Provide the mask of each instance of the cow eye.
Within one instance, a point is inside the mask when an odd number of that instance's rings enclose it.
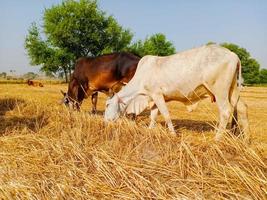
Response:
[[[67,105],[69,102],[68,97],[67,99],[66,97],[64,101]]]
[[[110,100],[109,98],[106,102],[106,107],[110,105]]]

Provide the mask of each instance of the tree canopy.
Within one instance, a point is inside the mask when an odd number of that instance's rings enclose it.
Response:
[[[26,37],[25,44],[25,48],[27,49],[31,62],[32,65],[41,65],[41,71],[43,71],[47,73],[54,73],[62,71],[65,75],[66,81],[68,76],[68,70],[70,74],[71,68],[71,64],[73,63],[74,55],[65,49],[60,48],[51,46],[51,45],[48,40],[43,40],[40,36],[40,32],[37,27],[36,24],[32,24],[32,26],[30,27],[28,36]]]
[[[112,16],[109,16],[98,8],[97,2],[92,0],[82,0],[78,1],[68,0],[60,4],[45,10],[44,17],[44,31],[48,39],[52,45],[61,48],[66,49],[74,54],[76,58],[89,55],[96,56],[102,54],[103,51],[121,51],[131,42],[132,34],[128,29],[123,29]]]
[[[43,28],[44,38],[41,37],[41,32],[35,24],[31,26],[25,41],[25,47],[31,60],[31,65],[42,65],[41,70],[45,72],[58,72],[63,71],[66,77],[71,73],[76,59],[83,56],[95,56],[115,51],[121,51],[129,45],[132,39],[133,35],[130,30],[122,28],[112,16],[109,16],[98,8],[97,2],[93,0],[82,0],[78,1],[70,0],[64,0],[61,4],[53,6],[44,11],[43,22]]]
[[[262,83],[266,84],[267,82],[267,69],[262,69],[261,68],[260,73],[259,75],[260,83]]]
[[[140,39],[129,47],[129,51],[130,51],[141,56],[150,55],[165,56],[173,54],[176,52],[174,45],[169,41],[167,40],[165,35],[160,33],[158,33],[146,38],[143,42]]]
[[[238,46],[238,45],[230,43],[223,43],[220,45],[232,51],[237,54],[241,61],[242,69],[242,75],[245,84],[252,84],[259,83],[260,81],[259,75],[260,65],[257,61],[256,59],[252,58],[249,52],[244,48]]]

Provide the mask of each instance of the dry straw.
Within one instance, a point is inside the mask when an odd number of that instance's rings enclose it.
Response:
[[[97,116],[90,115],[86,112],[70,112],[55,103],[59,95],[57,86],[52,86],[44,89],[36,88],[32,91],[26,86],[6,87],[1,86],[0,107],[1,122],[0,127],[1,134],[0,143],[0,196],[4,199],[265,199],[267,194],[267,182],[266,153],[261,146],[253,145],[254,137],[250,146],[240,139],[228,134],[218,143],[213,140],[214,130],[195,131],[186,129],[179,129],[180,135],[172,138],[162,125],[150,131],[146,127],[145,116],[140,118],[137,124],[126,119],[122,119],[117,123],[106,125],[101,115]],[[187,127],[190,120],[180,121]],[[199,126],[193,123],[192,127]]]

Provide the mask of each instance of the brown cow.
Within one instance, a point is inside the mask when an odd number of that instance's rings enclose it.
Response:
[[[39,87],[37,86],[42,87],[43,87],[43,84],[42,83],[37,81],[33,81],[29,79],[28,81],[27,79],[27,84],[30,86]]]
[[[60,91],[63,93],[64,97],[62,101],[66,106],[69,106],[75,109],[79,109],[82,102],[84,98],[91,96],[92,106],[92,113],[96,113],[96,108],[98,92],[103,92],[110,96],[114,92],[118,92],[122,86],[129,82],[133,76],[136,70],[137,65],[140,59],[141,58],[137,56],[130,53],[121,52],[123,53],[114,53],[100,56],[95,58],[89,57],[84,57],[77,60],[76,65],[69,84],[67,93]]]

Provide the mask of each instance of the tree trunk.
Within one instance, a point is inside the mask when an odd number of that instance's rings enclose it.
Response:
[[[67,70],[64,66],[63,69],[65,77],[65,82],[68,83],[68,75]]]
[[[71,78],[71,64],[69,64],[68,67],[69,77],[69,81]]]

